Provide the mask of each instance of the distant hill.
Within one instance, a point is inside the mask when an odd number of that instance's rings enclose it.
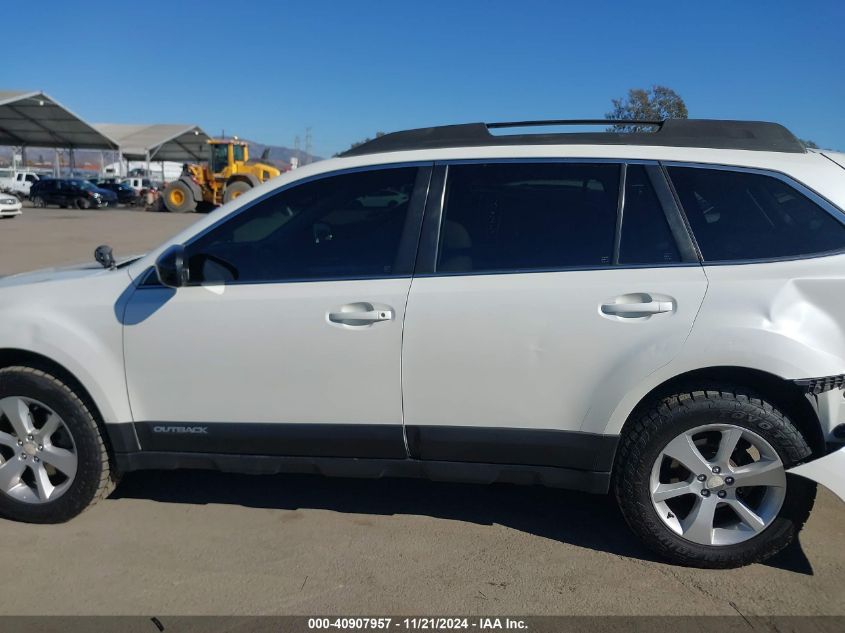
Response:
[[[268,162],[281,166],[288,166],[292,157],[297,156],[301,165],[322,160],[322,157],[307,154],[303,151],[299,150],[295,150],[284,146],[271,145],[267,145],[251,140],[241,139],[246,141],[249,145],[249,155],[252,160],[259,160],[266,149],[269,149]]]

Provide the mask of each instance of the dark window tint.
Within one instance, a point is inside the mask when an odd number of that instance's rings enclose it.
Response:
[[[396,168],[334,176],[295,186],[257,203],[195,241],[188,248],[191,282],[237,280],[242,282],[320,279],[325,278],[384,277],[395,275],[395,266],[416,174],[417,168]]]
[[[761,259],[807,255],[845,248],[845,226],[819,206],[792,187],[777,178],[752,173],[694,168],[672,167],[669,172],[705,260],[710,262]]]
[[[447,272],[547,269],[586,266],[611,266],[617,212],[620,166],[612,164],[527,163],[499,163],[495,164],[451,165],[449,169],[437,270]]]
[[[228,165],[228,145],[224,144],[212,144],[212,171],[215,173],[221,173]]]
[[[627,169],[619,261],[623,264],[657,264],[679,262],[681,257],[664,212],[645,169],[643,165],[629,165]]]

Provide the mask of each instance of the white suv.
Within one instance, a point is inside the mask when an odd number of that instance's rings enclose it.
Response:
[[[227,204],[146,256],[115,265],[107,249],[98,249],[98,265],[5,277],[0,287],[0,513],[32,523],[66,521],[109,492],[121,472],[147,468],[212,468],[253,473],[308,472],[347,476],[416,476],[463,481],[542,484],[598,493],[614,492],[627,522],[649,547],[681,564],[722,568],[762,560],[788,545],[809,515],[817,480],[845,496],[845,172],[841,155],[808,152],[786,128],[770,123],[672,120],[643,123],[635,132],[506,134],[508,124],[469,124],[388,134],[335,158],[292,171]]]

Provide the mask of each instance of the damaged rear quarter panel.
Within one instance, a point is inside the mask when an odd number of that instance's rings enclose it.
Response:
[[[704,269],[708,279],[708,290],[689,336],[678,356],[625,396],[611,416],[606,433],[620,432],[631,411],[653,388],[678,375],[698,369],[728,366],[759,370],[787,380],[845,374],[845,254],[815,258],[730,265],[709,265]],[[821,406],[822,430],[827,437],[838,422],[838,416],[825,416]],[[841,391],[833,390],[834,395],[841,399]]]

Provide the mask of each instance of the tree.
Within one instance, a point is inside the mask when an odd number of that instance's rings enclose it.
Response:
[[[655,85],[648,89],[634,88],[629,90],[626,98],[612,100],[613,110],[605,115],[606,119],[626,120],[630,119],[645,120],[662,120],[670,118],[688,118],[688,110],[682,98],[673,90],[665,86]],[[623,131],[628,132],[647,131],[650,126],[622,125],[613,125],[607,131]]]
[[[372,140],[374,140],[368,137],[360,141],[352,143],[348,149],[343,151],[348,151],[366,143]],[[378,138],[385,135],[385,132],[377,131],[374,138]],[[334,155],[335,157],[339,156],[344,152],[340,152]]]
[[[799,140],[806,148],[813,149],[819,149],[819,147],[814,141],[805,139],[799,139]]]

